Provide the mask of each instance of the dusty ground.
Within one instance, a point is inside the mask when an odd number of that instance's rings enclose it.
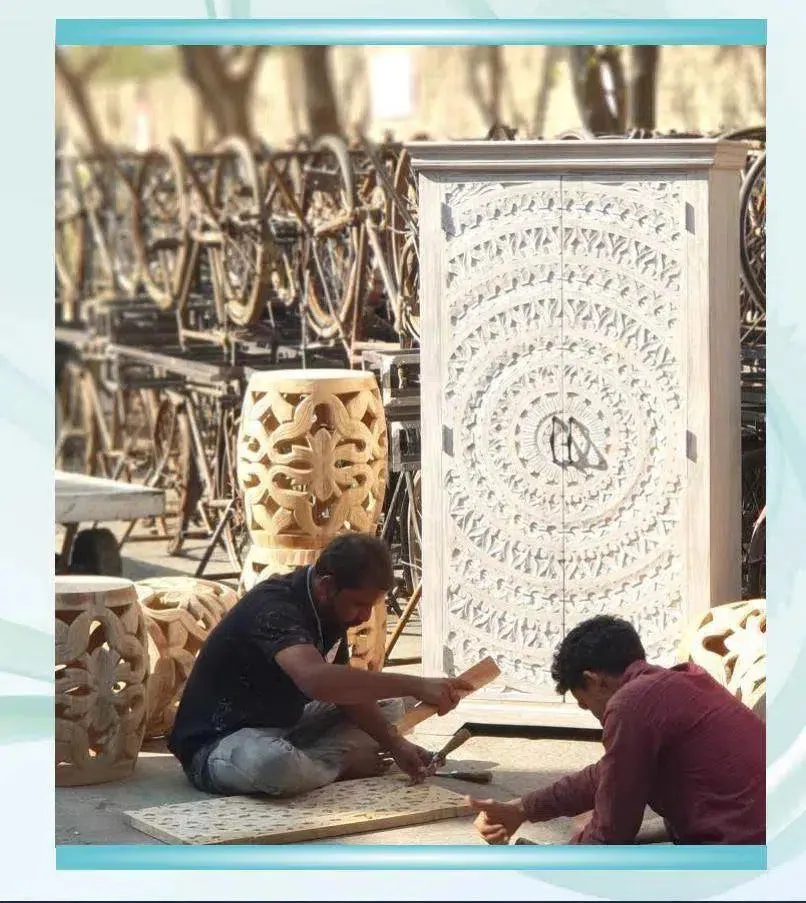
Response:
[[[167,752],[162,741],[145,744],[133,777],[122,782],[79,788],[56,788],[56,844],[146,844],[161,843],[124,823],[123,811],[208,798],[190,786],[175,759]],[[474,728],[474,737],[447,759],[449,767],[461,770],[488,769],[493,771],[493,782],[485,787],[449,779],[433,779],[447,788],[464,793],[505,800],[535,788],[545,786],[565,774],[595,761],[602,754],[601,744],[584,735],[543,736],[513,735],[506,729]],[[353,844],[469,844],[484,843],[472,827],[472,816],[410,827],[343,837],[338,842]],[[162,542],[128,544],[125,548],[124,576],[136,580],[152,576],[193,573],[201,556],[201,545],[190,543],[183,558],[168,558]],[[519,835],[537,842],[559,844],[566,842],[572,827],[570,820],[560,819],[552,823],[524,826]],[[394,659],[410,659],[419,655],[419,621],[413,618],[394,650]],[[415,732],[411,738],[429,748],[438,748],[449,736],[420,736]],[[204,577],[210,577],[229,569],[222,554],[216,554]],[[394,665],[390,666],[418,673],[419,665]],[[395,627],[393,617],[388,629]]]

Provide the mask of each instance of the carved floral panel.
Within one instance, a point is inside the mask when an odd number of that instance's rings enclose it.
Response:
[[[442,212],[448,349],[443,350],[442,413],[446,442],[443,459],[445,531],[445,667],[458,673],[489,653],[495,657],[506,679],[506,696],[557,702],[549,672],[554,647],[575,623],[603,610],[627,615],[641,631],[651,656],[667,660],[674,650],[681,607],[680,529],[684,466],[680,440],[684,428],[683,373],[680,349],[683,265],[682,207],[675,181],[602,182],[590,179],[547,178],[505,183],[476,181],[446,185]]]

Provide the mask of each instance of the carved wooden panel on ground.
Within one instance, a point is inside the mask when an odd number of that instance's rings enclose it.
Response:
[[[197,802],[158,807],[125,813],[126,820],[137,829],[167,843],[184,844],[279,844],[326,838],[418,824],[467,815],[472,811],[461,795],[430,783],[414,786],[399,775],[340,782],[291,799],[274,800],[263,797],[221,797]]]
[[[149,639],[150,676],[148,686],[148,714],[145,736],[149,738],[164,736],[172,729],[178,705],[188,677],[200,649],[210,632],[238,600],[236,593],[222,584],[192,577],[159,577],[139,581],[136,586],[146,620]]]
[[[146,627],[133,582],[117,578],[85,576],[56,577],[55,600],[55,680],[56,786],[77,786],[102,783],[127,778],[134,770],[144,737],[148,670]]]

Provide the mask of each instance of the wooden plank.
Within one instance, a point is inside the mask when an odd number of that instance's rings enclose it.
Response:
[[[321,839],[426,823],[468,815],[472,811],[461,795],[432,783],[411,785],[407,776],[394,775],[376,778],[339,782],[295,798],[278,800],[254,796],[225,796],[199,801],[124,812],[124,819],[139,831],[167,843],[195,845],[204,844],[282,844]]]
[[[56,470],[55,475],[55,522],[61,524],[100,521],[123,521],[162,515],[165,509],[165,493],[158,489],[91,476],[69,473]]]
[[[495,680],[500,674],[500,670],[492,658],[487,657],[457,677],[468,682],[474,687],[474,691],[478,690]],[[404,715],[397,724],[397,729],[400,734],[406,734],[423,721],[437,714],[437,708],[431,705],[420,703]]]

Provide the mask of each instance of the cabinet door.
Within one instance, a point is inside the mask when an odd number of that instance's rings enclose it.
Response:
[[[566,629],[598,613],[614,613],[629,619],[641,633],[650,660],[672,664],[683,606],[684,546],[681,526],[685,473],[685,350],[683,346],[686,308],[684,179],[644,176],[639,179],[564,178],[562,183],[563,419],[567,460],[564,469],[564,619]]]
[[[438,309],[433,325],[440,335],[423,334],[423,434],[441,437],[441,450],[429,445],[434,459],[424,457],[425,550],[424,669],[456,673],[492,654],[502,670],[501,689],[486,695],[492,702],[559,702],[549,672],[553,651],[563,635],[562,500],[563,469],[559,460],[563,322],[561,297],[560,180],[531,177],[516,181],[494,182],[477,181],[426,183],[422,195],[425,218],[430,205],[440,204],[439,229],[424,226],[420,241],[434,240],[442,244],[435,270],[424,274],[426,301]],[[429,385],[442,389],[429,397]]]

